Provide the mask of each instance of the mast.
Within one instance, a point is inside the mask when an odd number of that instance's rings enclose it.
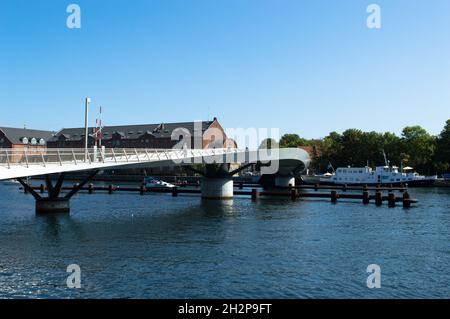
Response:
[[[388,166],[389,166],[389,162],[388,162],[386,154],[383,148],[383,154],[385,162],[385,165]]]

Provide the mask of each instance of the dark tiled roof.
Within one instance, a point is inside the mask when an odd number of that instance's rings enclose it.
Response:
[[[4,127],[0,127],[0,131],[2,131],[8,140],[13,144],[23,144],[22,138],[26,137],[30,143],[33,137],[36,139],[38,144],[40,139],[44,139],[45,143],[46,142],[53,138],[54,133],[49,131],[36,130],[26,129],[14,128]]]
[[[102,139],[105,140],[111,139],[116,133],[120,135],[125,139],[137,139],[145,134],[152,135],[156,138],[170,138],[173,131],[178,128],[183,128],[188,130],[193,136],[194,132],[194,122],[183,122],[179,123],[168,123],[135,125],[115,126],[104,126],[102,133]],[[51,140],[56,142],[60,136],[64,135],[67,140],[74,141],[79,141],[84,139],[85,132],[85,128],[64,128],[55,135]],[[203,132],[209,128],[214,121],[205,121],[201,123]],[[93,127],[89,127],[89,135],[93,135]]]

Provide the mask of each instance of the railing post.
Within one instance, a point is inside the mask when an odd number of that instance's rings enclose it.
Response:
[[[151,159],[147,149],[145,149],[145,151],[148,161],[151,161]]]
[[[62,161],[59,149],[57,149],[58,161],[59,159],[60,166],[62,166]]]
[[[134,148],[135,153],[137,157],[137,161],[140,162],[139,154],[138,153],[136,148]]]
[[[77,162],[75,153],[73,149],[72,150],[73,159],[75,164],[76,166],[77,164]]]
[[[125,156],[127,162],[128,162],[128,158],[125,148],[123,148],[123,152]]]
[[[105,159],[102,149],[100,149],[100,154],[102,162],[103,163],[105,163]]]
[[[41,156],[44,167],[46,167],[46,162],[45,161],[43,152],[41,152]]]
[[[116,155],[113,148],[111,148],[112,153],[114,161],[115,161],[116,164],[117,162],[117,160]]]
[[[28,158],[27,149],[24,149],[24,154],[26,163],[26,167],[29,168]]]
[[[6,158],[8,169],[10,169],[10,162],[9,157],[8,150],[5,150],[6,154]]]
[[[169,160],[170,160],[169,156],[166,150],[164,149],[163,151],[168,161]]]

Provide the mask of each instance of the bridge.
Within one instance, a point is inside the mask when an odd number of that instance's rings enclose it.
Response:
[[[220,199],[233,197],[233,183],[232,176],[242,170],[252,165],[258,165],[261,169],[262,174],[275,176],[275,186],[295,186],[295,180],[294,175],[306,169],[310,161],[307,152],[298,148],[245,150],[231,148],[205,149],[72,149],[0,149],[0,180],[16,179],[36,200],[36,212],[49,212],[70,211],[69,200],[100,171],[107,169],[129,169],[159,167],[184,166],[202,175],[202,197]],[[76,172],[91,171],[87,178],[64,197],[60,197],[61,189],[66,173]],[[30,187],[24,178],[44,175],[49,196],[44,198]],[[230,164],[240,164],[239,168],[230,171]],[[56,177],[56,183],[52,184],[52,176]],[[199,171],[198,167],[204,168]]]

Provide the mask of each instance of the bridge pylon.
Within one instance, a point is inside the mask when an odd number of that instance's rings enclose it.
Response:
[[[59,173],[55,184],[52,183],[51,175],[45,175],[46,189],[48,196],[44,197],[39,194],[26,182],[21,178],[17,179],[21,184],[26,192],[30,193],[36,199],[36,214],[70,213],[70,199],[84,187],[100,170],[95,170],[79,184],[74,187],[71,191],[63,196],[61,195],[61,191],[65,177],[64,173]]]

